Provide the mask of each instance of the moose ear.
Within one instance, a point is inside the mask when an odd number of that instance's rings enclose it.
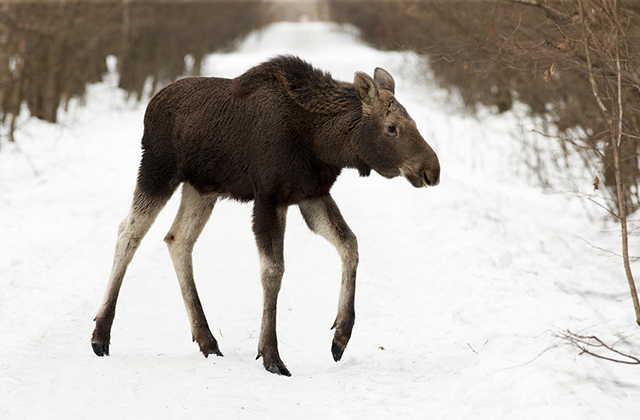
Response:
[[[392,76],[385,70],[379,67],[374,70],[374,79],[375,83],[379,89],[390,91],[391,93],[395,95],[395,82]]]
[[[359,99],[366,105],[371,107],[379,100],[379,96],[378,89],[374,81],[370,76],[363,72],[356,72],[354,78],[354,85]]]

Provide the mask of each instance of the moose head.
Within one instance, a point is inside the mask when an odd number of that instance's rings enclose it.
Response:
[[[357,72],[354,79],[354,84],[357,95],[361,101],[364,116],[361,129],[362,135],[354,137],[359,157],[369,166],[384,177],[391,178],[402,175],[416,188],[434,186],[439,183],[440,167],[437,155],[419,133],[416,124],[404,108],[395,98],[395,81],[387,71],[376,67],[373,80],[367,73]]]

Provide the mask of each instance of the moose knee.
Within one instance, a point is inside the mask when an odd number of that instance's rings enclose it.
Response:
[[[119,225],[118,230],[118,238],[123,233],[128,223],[129,217],[124,218]]]
[[[283,260],[277,260],[261,257],[260,261],[261,269],[261,274],[263,279],[268,278],[273,278],[277,279],[282,278],[285,269]]]
[[[357,265],[359,261],[358,246],[356,235],[349,231],[344,237],[340,245],[340,253],[343,260],[352,264]]]

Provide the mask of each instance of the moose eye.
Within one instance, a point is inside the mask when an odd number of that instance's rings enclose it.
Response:
[[[395,134],[397,131],[396,127],[392,125],[387,127],[387,131],[392,134]]]

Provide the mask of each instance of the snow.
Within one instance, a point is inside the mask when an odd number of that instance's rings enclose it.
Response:
[[[468,118],[450,109],[444,93],[416,75],[420,62],[409,53],[379,52],[358,42],[352,30],[322,23],[280,23],[248,37],[236,52],[211,55],[203,66],[207,74],[231,77],[278,53],[294,53],[342,80],[352,80],[354,71],[384,67],[395,76],[398,96],[440,158],[443,178],[439,187],[416,190],[403,179],[359,178],[356,171],[345,171],[331,192],[361,244],[354,334],[341,362],[333,362],[330,348],[340,280],[340,259],[329,243],[309,232],[296,208],[289,210],[285,248],[286,271],[279,302],[278,330],[281,356],[294,376],[288,378],[268,374],[255,359],[261,312],[261,294],[257,254],[250,227],[251,206],[228,201],[219,203],[194,252],[196,279],[207,317],[225,358],[203,358],[191,338],[186,314],[163,238],[177,210],[179,193],[172,199],[142,243],[125,278],[112,333],[111,357],[97,358],[89,347],[93,321],[106,286],[118,224],[128,211],[137,169],[144,105],[130,103],[114,86],[117,74],[106,74],[104,82],[90,87],[85,106],[72,106],[58,126],[31,119],[22,121],[16,144],[2,143],[0,158],[0,418],[128,419],[137,418],[355,419],[359,418],[460,419],[636,419],[640,408],[640,367],[614,363],[583,355],[558,336],[567,330],[597,337],[637,357],[640,340],[621,263],[608,252],[619,248],[615,226],[603,222],[598,207],[568,194],[545,194],[514,172],[519,150],[514,115]]]

